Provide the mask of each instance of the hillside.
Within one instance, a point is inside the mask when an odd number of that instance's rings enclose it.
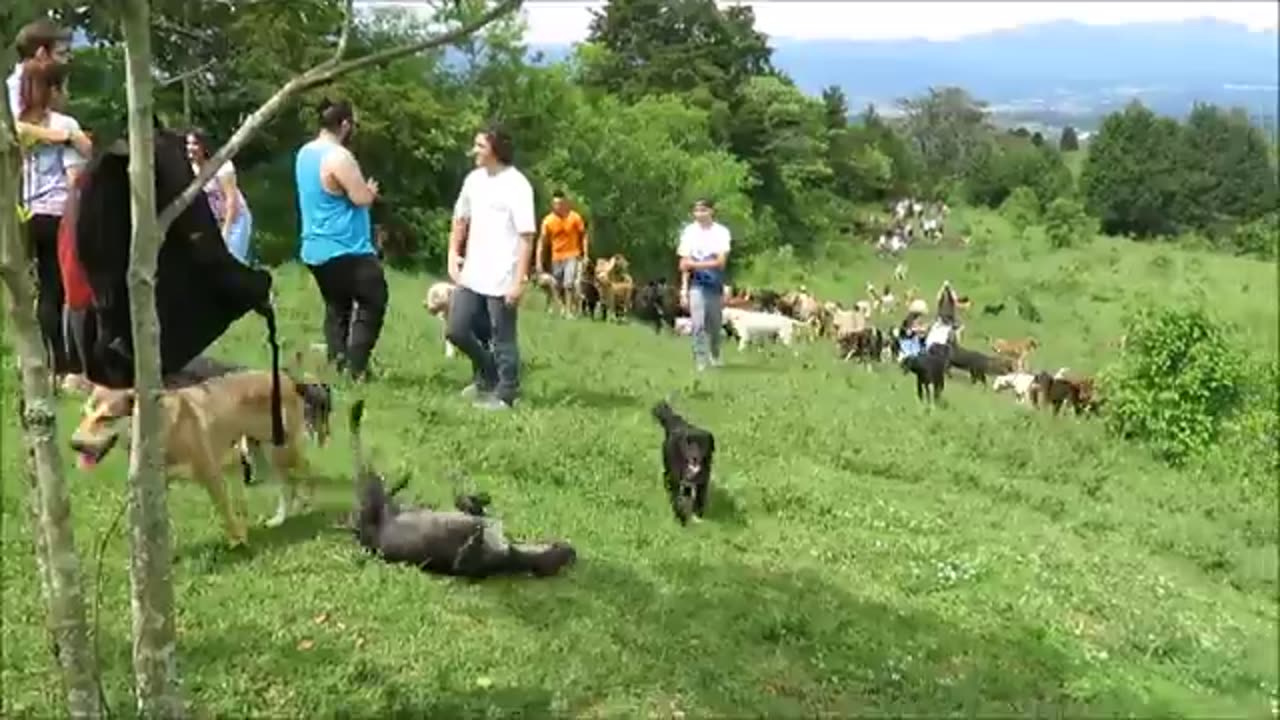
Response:
[[[922,40],[863,41],[771,39],[775,65],[791,76],[804,91],[815,94],[828,85],[844,87],[854,110],[870,102],[887,108],[896,98],[920,94],[930,86],[956,85],[991,103],[996,114],[1025,117],[1056,125],[1069,122],[1092,128],[1097,118],[1137,97],[1157,111],[1181,117],[1196,100],[1246,108],[1253,114],[1275,118],[1280,57],[1276,32],[1251,32],[1244,26],[1208,19],[1184,22],[1095,26],[1067,21],[1032,25],[944,42]],[[566,48],[536,47],[551,59],[565,56]]]
[[[1051,715],[1263,717],[1277,693],[1275,497],[1234,478],[1171,470],[1094,422],[1025,411],[1005,397],[958,379],[947,388],[947,406],[931,413],[917,405],[909,379],[889,365],[870,371],[837,362],[828,344],[727,354],[728,368],[694,378],[687,339],[656,337],[646,328],[554,319],[531,297],[520,322],[527,403],[510,415],[478,415],[455,397],[468,375],[463,361],[442,358],[438,326],[419,306],[426,278],[392,273],[392,306],[376,360],[381,376],[368,387],[367,438],[388,473],[410,475],[410,499],[447,503],[454,471],[491,493],[508,533],[521,538],[567,537],[579,547],[580,562],[560,579],[456,582],[377,564],[332,526],[350,502],[345,421],[353,390],[338,387],[334,442],[311,456],[320,490],[314,510],[275,530],[253,529],[248,552],[227,552],[205,492],[181,480],[171,485],[181,671],[185,693],[210,715],[278,717],[348,715],[704,717],[710,715]],[[1110,347],[1134,302],[1181,303],[1204,291],[1216,316],[1238,325],[1257,352],[1275,354],[1278,311],[1269,292],[1278,283],[1275,265],[1108,239],[1079,250],[1048,255],[1037,239],[1016,242],[993,215],[964,212],[986,251],[911,251],[911,282],[931,291],[945,277],[982,302],[1030,288],[1046,318],[1036,327],[1010,317],[972,320],[971,335],[1035,333],[1045,344],[1036,365],[1094,371],[1114,353]],[[5,607],[2,715],[15,718],[53,715],[56,677],[49,671],[31,549],[17,442],[0,447],[3,517]],[[690,418],[715,430],[719,448],[709,522],[678,528],[659,490],[659,433],[648,408],[666,395]],[[101,639],[108,695],[117,711],[130,704],[126,538],[109,539],[103,569]],[[78,543],[89,583],[96,574],[94,552],[124,498],[125,457],[119,451],[91,476],[69,468]],[[891,270],[859,248],[834,252],[817,276],[781,262],[762,265],[755,279],[781,287],[805,281],[823,297],[846,298]],[[284,342],[292,349],[319,339],[321,318],[311,278],[297,265],[276,270]],[[260,319],[248,318],[219,343],[215,354],[262,366],[268,361]],[[274,495],[261,485],[248,492],[254,515],[268,514]],[[75,421],[77,401],[61,404],[60,433]],[[0,417],[5,438],[17,434],[11,403]]]

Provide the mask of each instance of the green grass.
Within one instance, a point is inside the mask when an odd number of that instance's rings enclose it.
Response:
[[[340,389],[334,444],[312,455],[321,487],[314,510],[275,530],[252,529],[249,551],[228,551],[204,491],[184,481],[171,486],[183,691],[201,710],[223,716],[549,716],[1042,715],[1272,717],[1277,675],[1275,506],[1228,478],[1168,469],[1095,423],[1023,411],[1009,399],[957,380],[947,388],[947,407],[931,412],[917,405],[909,379],[890,367],[871,371],[837,363],[826,344],[789,352],[727,352],[729,368],[695,378],[687,339],[655,338],[647,328],[551,319],[531,299],[521,320],[525,403],[511,415],[478,414],[456,397],[468,374],[462,360],[444,361],[437,324],[419,306],[425,280],[391,275],[393,302],[376,359],[382,376],[367,389],[366,436],[386,472],[411,472],[410,497],[447,503],[454,472],[490,493],[510,535],[525,538],[565,537],[579,548],[580,562],[561,578],[463,582],[372,562],[333,524],[350,503],[345,418],[351,395]],[[1276,269],[1260,263],[1108,241],[1051,255],[1032,239],[971,252],[921,250],[910,255],[912,282],[931,295],[945,275],[980,302],[1028,287],[1046,318],[1038,327],[1006,316],[972,320],[971,334],[1037,334],[1044,343],[1042,365],[1095,370],[1107,357],[1106,341],[1123,331],[1125,305],[1158,294],[1161,302],[1187,302],[1205,287],[1219,315],[1246,328],[1265,351],[1274,353]],[[4,717],[48,717],[59,709],[34,572],[13,412],[3,413]],[[648,409],[670,393],[678,410],[716,432],[719,450],[709,522],[683,530],[675,523],[660,491],[657,427]],[[127,539],[109,539],[103,572],[101,633],[108,694],[117,713],[130,708]],[[125,458],[119,453],[91,476],[69,469],[78,546],[93,598],[94,548],[124,499]],[[285,340],[295,347],[319,338],[320,306],[309,277],[296,266],[278,269]],[[893,267],[852,250],[808,280],[825,298],[859,296],[865,280],[883,281]],[[248,317],[219,344],[216,355],[266,363],[262,324]],[[262,518],[274,508],[271,489],[250,488],[251,509]],[[991,216],[972,217],[980,236],[1009,233]],[[69,398],[59,419],[65,435],[77,414]]]

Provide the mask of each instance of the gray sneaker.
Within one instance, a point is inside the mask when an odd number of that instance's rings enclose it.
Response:
[[[492,395],[488,395],[476,399],[473,403],[473,407],[483,410],[496,411],[500,411],[509,410],[511,406],[500,399]]]

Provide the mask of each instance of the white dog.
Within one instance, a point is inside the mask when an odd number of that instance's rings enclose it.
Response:
[[[739,339],[738,347],[741,351],[753,342],[767,338],[775,338],[784,345],[790,347],[794,341],[797,329],[802,324],[791,318],[780,314],[745,310],[737,308],[725,308],[722,315],[724,322],[730,326]]]
[[[1015,372],[995,377],[992,386],[994,391],[998,392],[1007,388],[1012,388],[1018,403],[1025,405],[1029,403],[1030,397],[1030,390],[1035,381],[1035,377],[1032,373],[1020,372]]]
[[[447,340],[448,318],[452,295],[455,289],[455,285],[447,281],[441,281],[433,284],[428,288],[423,304],[429,314],[440,319],[442,326],[442,338],[445,345],[445,358],[453,358],[456,353],[456,347]]]

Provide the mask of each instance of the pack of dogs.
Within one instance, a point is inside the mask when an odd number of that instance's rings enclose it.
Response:
[[[333,388],[302,371],[300,353],[294,367],[282,372],[284,437],[281,445],[272,445],[270,400],[271,374],[201,357],[168,378],[160,398],[166,479],[185,475],[207,490],[230,547],[248,543],[248,510],[241,484],[227,481],[227,469],[237,457],[244,468],[244,484],[250,484],[255,473],[269,472],[278,485],[279,498],[275,514],[265,520],[265,527],[277,527],[308,500],[314,489],[305,452],[306,445],[325,446],[331,435]],[[456,494],[452,508],[442,509],[400,501],[407,479],[392,485],[367,459],[361,431],[365,400],[352,403],[348,417],[354,498],[345,525],[361,548],[386,563],[411,565],[430,573],[476,579],[500,575],[556,576],[577,561],[577,550],[567,541],[522,542],[508,538],[499,520],[490,516],[491,498],[485,493]],[[676,520],[682,525],[701,521],[707,508],[715,444],[714,434],[685,420],[664,400],[651,410],[662,430],[661,453],[662,481]],[[89,392],[70,442],[81,470],[92,472],[131,433],[135,391],[94,386]]]

